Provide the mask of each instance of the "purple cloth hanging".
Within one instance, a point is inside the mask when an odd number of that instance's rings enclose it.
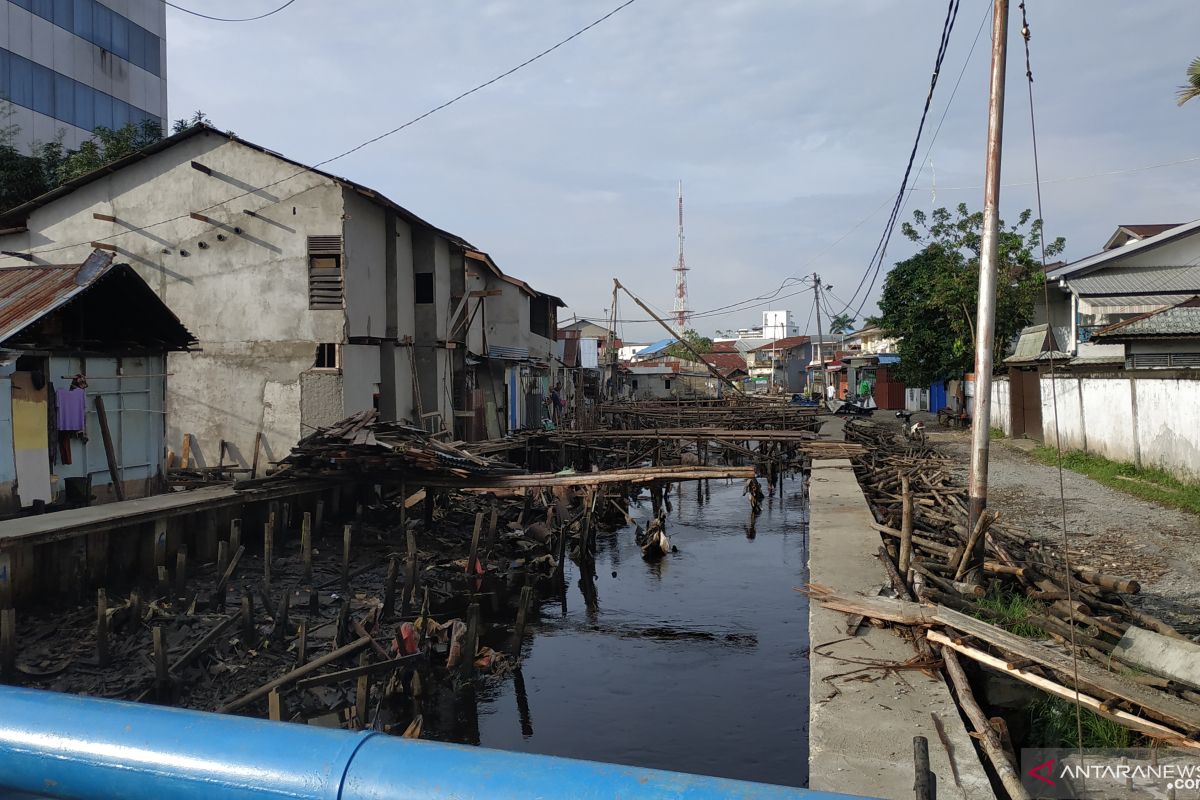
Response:
[[[63,431],[72,431],[77,432],[86,430],[86,404],[87,400],[86,391],[79,389],[60,388],[56,390],[57,400],[57,414],[58,430]]]

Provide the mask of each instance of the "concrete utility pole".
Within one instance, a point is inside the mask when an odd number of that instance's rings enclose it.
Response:
[[[816,350],[818,369],[822,377],[819,402],[825,400],[828,377],[824,368],[821,316],[820,301],[820,279],[818,274],[813,272],[813,280],[815,313],[818,331]]]
[[[972,530],[986,507],[991,419],[991,396],[998,261],[998,217],[1000,185],[1009,0],[994,0],[991,73],[984,199],[975,347],[975,391],[973,409],[971,460],[969,478],[969,512],[967,530]],[[969,556],[968,567],[969,579],[977,580],[981,577],[985,554],[984,536],[979,536]]]

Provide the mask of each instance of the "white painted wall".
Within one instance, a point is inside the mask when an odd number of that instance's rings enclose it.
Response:
[[[1136,426],[1135,431],[1142,465],[1180,471],[1200,480],[1200,380],[1166,379],[1147,379],[1136,379],[1134,387],[1137,406]]]
[[[1011,437],[1012,433],[1010,398],[1010,383],[1007,377],[995,376],[991,385],[991,427],[1002,429],[1006,436]]]
[[[1058,432],[1064,449],[1084,450],[1117,461],[1161,467],[1188,479],[1200,479],[1200,378],[1188,379],[1144,377],[1111,377],[1096,378],[1067,376],[1051,377],[1047,375],[1041,378],[1043,431],[1047,445],[1056,441],[1052,391],[1057,388]]]

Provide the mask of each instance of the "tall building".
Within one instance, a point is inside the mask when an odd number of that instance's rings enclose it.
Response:
[[[24,152],[33,142],[50,142],[61,133],[63,145],[73,150],[90,137],[96,127],[118,128],[152,118],[166,126],[167,102],[166,61],[166,5],[160,0],[0,0],[0,100],[0,124],[17,126],[16,145]]]

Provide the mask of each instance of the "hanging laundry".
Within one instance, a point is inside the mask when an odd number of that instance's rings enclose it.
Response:
[[[57,419],[59,431],[66,431],[81,432],[86,430],[86,418],[87,396],[85,390],[74,388],[60,388],[56,390],[57,399]]]

